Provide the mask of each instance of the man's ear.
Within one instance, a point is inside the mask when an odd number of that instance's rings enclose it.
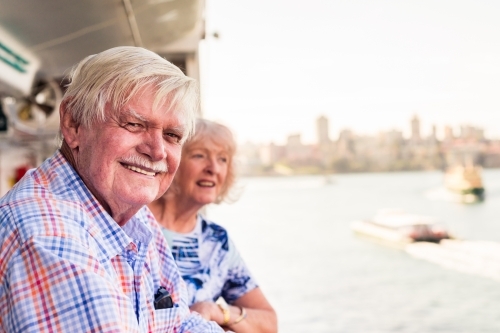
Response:
[[[60,105],[59,111],[60,115],[60,127],[64,140],[68,145],[69,147],[73,149],[78,147],[80,143],[79,142],[79,138],[78,134],[79,132],[80,126],[74,119],[68,105],[69,101],[67,100],[63,100]]]

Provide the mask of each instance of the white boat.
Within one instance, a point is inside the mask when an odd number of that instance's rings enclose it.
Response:
[[[478,166],[470,165],[464,166],[458,165],[448,168],[445,174],[444,182],[447,189],[458,196],[458,200],[467,203],[472,203],[484,200],[484,189],[481,174],[482,169]]]
[[[402,247],[410,243],[423,241],[436,243],[443,239],[451,238],[448,232],[442,223],[431,217],[411,214],[398,210],[382,210],[371,219],[354,221],[350,227],[356,234],[369,237],[380,242],[395,246]]]

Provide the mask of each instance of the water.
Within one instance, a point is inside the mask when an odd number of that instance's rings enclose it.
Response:
[[[326,184],[324,177],[318,176],[271,178],[247,178],[240,181],[243,190],[240,200],[234,204],[209,207],[207,215],[227,228],[265,293],[278,312],[280,333],[361,332],[365,333],[462,332],[500,332],[500,282],[477,275],[463,273],[426,261],[415,258],[403,251],[379,245],[354,236],[349,227],[352,220],[372,217],[380,208],[401,208],[411,213],[435,216],[440,219],[459,237],[474,240],[500,241],[500,170],[485,170],[483,174],[487,197],[485,202],[473,205],[462,205],[436,196],[442,184],[442,174],[438,172],[420,172],[336,175],[332,184]]]

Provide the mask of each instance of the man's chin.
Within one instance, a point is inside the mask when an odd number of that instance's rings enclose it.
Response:
[[[118,198],[121,196],[122,202],[126,203],[131,206],[137,207],[138,210],[144,206],[149,204],[161,196],[166,190],[162,191],[158,185],[152,186],[152,184],[146,184],[138,185],[134,184],[134,186],[127,187],[123,187],[120,189],[116,189],[115,193]]]
[[[158,199],[164,195],[170,187],[172,184],[172,179],[171,179],[165,184],[161,184],[163,185],[159,188],[155,198],[153,201]]]
[[[156,192],[154,193],[150,192],[136,191],[138,192],[127,193],[128,200],[124,200],[131,206],[136,207],[138,211],[140,209],[144,206],[149,204],[155,200],[156,198]]]

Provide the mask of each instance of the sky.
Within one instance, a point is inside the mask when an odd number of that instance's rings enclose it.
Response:
[[[413,115],[419,115],[423,135],[429,134],[434,124],[440,136],[446,124],[458,131],[459,125],[481,126],[489,138],[500,138],[500,18],[500,1],[436,0],[307,0],[206,0],[207,37],[201,46],[200,52],[203,110],[204,117],[226,124],[235,132],[238,142],[273,143],[282,144],[290,134],[301,133],[303,143],[316,143],[316,119],[324,114],[329,120],[331,138],[335,140],[342,129],[350,129],[359,134],[374,135],[381,131],[398,129],[408,136]]]

